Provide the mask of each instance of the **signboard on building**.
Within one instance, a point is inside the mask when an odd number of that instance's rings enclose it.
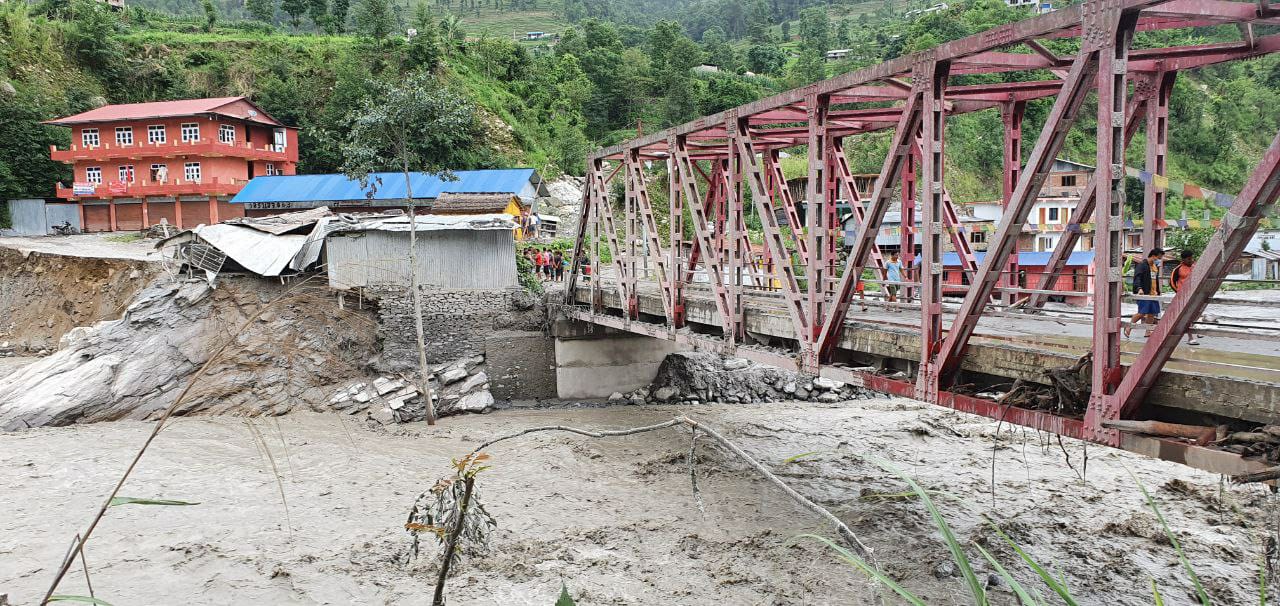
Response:
[[[95,184],[86,182],[75,182],[73,185],[73,195],[94,195],[96,187]]]

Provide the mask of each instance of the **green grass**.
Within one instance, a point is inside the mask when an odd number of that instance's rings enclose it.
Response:
[[[142,239],[141,235],[137,233],[124,233],[105,237],[104,239],[111,242],[122,243],[130,243],[138,241]]]
[[[478,16],[472,11],[458,13],[468,36],[479,37],[487,35],[493,37],[523,38],[527,31],[542,31],[551,34],[562,33],[572,25],[549,10],[517,11],[498,11],[483,7]]]

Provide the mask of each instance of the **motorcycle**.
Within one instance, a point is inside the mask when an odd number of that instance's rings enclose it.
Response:
[[[51,228],[54,235],[73,235],[79,233],[79,229],[74,226],[68,221],[64,221],[61,225],[53,225]]]

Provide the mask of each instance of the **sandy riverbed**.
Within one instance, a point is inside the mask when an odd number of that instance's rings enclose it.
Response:
[[[1255,603],[1259,555],[1271,506],[1263,488],[1220,487],[1219,477],[1098,447],[1088,449],[1087,484],[1065,462],[1057,441],[1006,427],[996,458],[998,474],[994,504],[989,489],[994,423],[900,398],[841,404],[704,405],[683,411],[722,430],[804,493],[834,509],[875,551],[879,564],[931,604],[969,604],[962,579],[936,575],[948,552],[917,501],[872,495],[902,492],[904,485],[852,453],[875,453],[893,460],[928,487],[956,495],[941,502],[960,539],[985,544],[1029,586],[1033,577],[996,541],[975,512],[988,512],[1041,561],[1062,571],[1083,604],[1150,604],[1150,580],[1159,582],[1166,604],[1191,604],[1190,585],[1125,467],[1134,471],[1152,491],[1217,604]],[[87,549],[96,595],[115,604],[429,604],[435,569],[425,559],[406,567],[396,563],[409,542],[401,526],[413,497],[474,443],[511,430],[551,424],[617,428],[657,422],[680,412],[673,407],[521,410],[446,419],[436,429],[421,425],[374,431],[337,416],[301,415],[254,421],[280,471],[289,507],[283,507],[271,465],[245,419],[179,418],[157,441],[122,494],[200,501],[195,507],[120,507],[112,509]],[[451,604],[552,605],[563,579],[581,604],[877,604],[881,592],[818,545],[791,542],[797,534],[829,530],[720,450],[700,440],[699,468],[706,515],[697,512],[684,463],[688,434],[666,431],[606,440],[546,434],[493,448],[494,468],[481,475],[482,496],[500,524],[489,558],[465,560],[450,586]],[[151,426],[145,423],[118,422],[0,434],[0,589],[15,605],[36,603],[73,534],[84,525]],[[83,576],[69,576],[64,593],[84,593]],[[1066,443],[1076,470],[1084,460],[1081,444]],[[787,465],[782,459],[811,450],[821,454]],[[996,589],[995,604],[1015,604],[1012,594]]]

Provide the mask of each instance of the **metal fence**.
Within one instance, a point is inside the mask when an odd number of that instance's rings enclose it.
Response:
[[[417,243],[419,284],[442,288],[475,289],[512,287],[517,285],[513,232],[506,230],[437,230],[418,232]],[[409,285],[409,232],[403,231],[367,230],[332,234],[327,238],[326,247],[329,280],[331,287],[344,289],[376,285]]]

